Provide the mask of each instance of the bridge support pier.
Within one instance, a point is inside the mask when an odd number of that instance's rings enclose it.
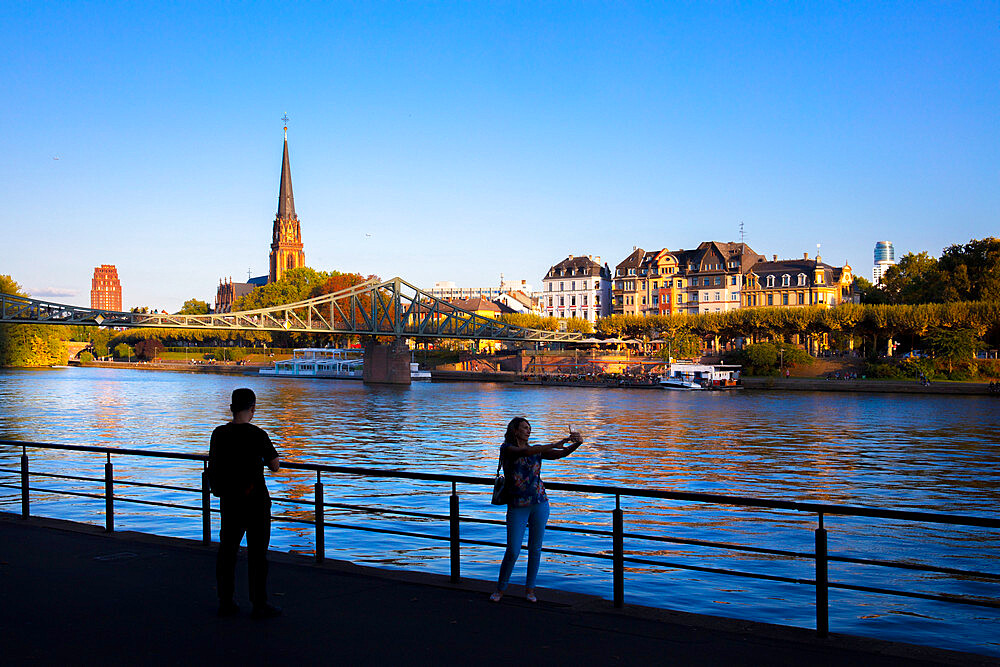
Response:
[[[410,353],[402,338],[397,338],[393,343],[386,345],[372,341],[365,344],[364,353],[363,380],[364,384],[382,384],[407,385],[411,384],[410,367]]]

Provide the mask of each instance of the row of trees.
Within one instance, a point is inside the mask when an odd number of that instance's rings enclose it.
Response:
[[[759,308],[693,315],[670,315],[645,317],[616,315],[598,321],[597,328],[600,333],[613,336],[669,340],[675,337],[690,334],[706,339],[716,339],[723,345],[741,338],[753,343],[771,340],[789,341],[793,336],[806,337],[827,334],[832,343],[845,349],[863,341],[868,342],[872,350],[886,346],[890,340],[904,338],[912,345],[928,334],[941,330],[966,330],[976,339],[995,347],[1000,345],[1000,301],[911,305],[857,304],[843,304],[831,310],[820,306],[795,308]]]

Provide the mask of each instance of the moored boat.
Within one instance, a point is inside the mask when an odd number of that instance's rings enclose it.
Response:
[[[300,377],[362,380],[363,373],[362,350],[331,348],[299,348],[294,350],[292,358],[275,362],[274,367],[270,369],[260,369],[259,374],[284,377]]]
[[[663,389],[680,390],[716,390],[741,388],[741,365],[711,365],[688,363],[672,363],[669,367],[668,373],[661,376],[660,385]]]

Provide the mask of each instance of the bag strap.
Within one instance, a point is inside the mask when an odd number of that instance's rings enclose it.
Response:
[[[500,452],[498,458],[498,465],[496,473],[497,477],[501,474],[503,462],[503,449],[501,446]]]

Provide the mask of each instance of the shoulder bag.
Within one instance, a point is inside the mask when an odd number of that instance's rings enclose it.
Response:
[[[505,483],[505,478],[502,472],[503,455],[501,448],[501,453],[499,457],[497,470],[495,475],[491,503],[494,505],[503,505],[507,504],[506,492],[504,487]]]

